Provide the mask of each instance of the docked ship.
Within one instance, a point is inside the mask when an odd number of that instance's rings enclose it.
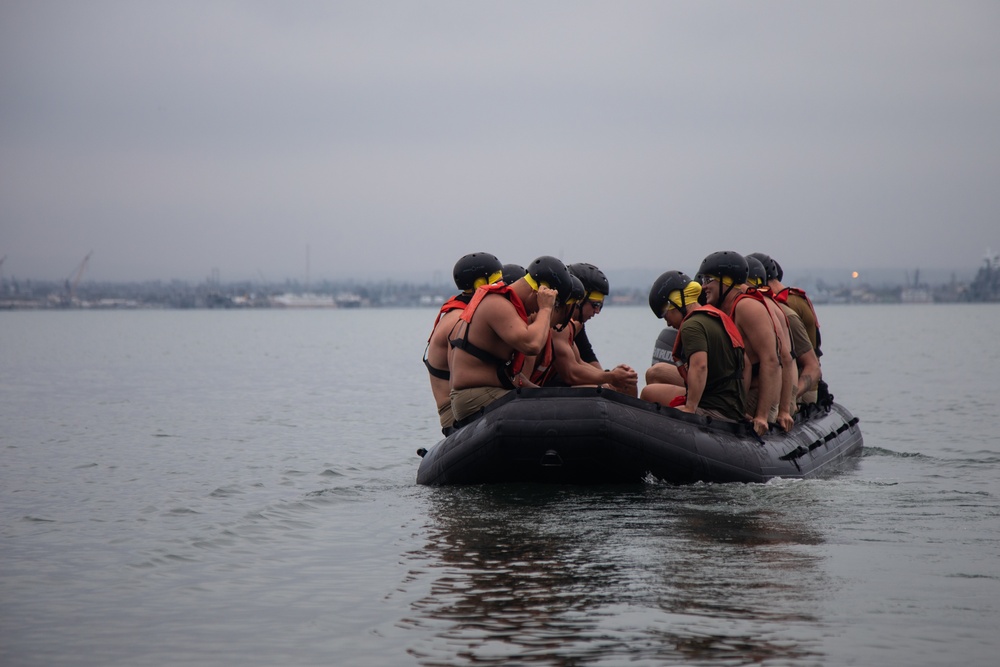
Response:
[[[336,308],[338,305],[333,296],[310,293],[298,294],[288,293],[271,297],[271,305],[275,307],[292,308]]]
[[[977,302],[1000,302],[1000,255],[987,250],[986,257],[976,276],[970,284],[967,293],[967,300]]]

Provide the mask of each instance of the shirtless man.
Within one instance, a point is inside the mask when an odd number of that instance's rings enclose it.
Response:
[[[572,287],[569,272],[560,260],[549,256],[541,256],[526,268],[526,275],[511,285],[498,284],[480,288],[450,333],[449,365],[451,374],[450,395],[452,409],[456,421],[463,420],[526,381],[520,370],[525,356],[538,355],[545,347],[552,320],[552,310],[559,302],[568,300]]]
[[[637,373],[628,365],[620,364],[611,370],[603,370],[586,335],[585,323],[601,312],[603,304],[610,291],[609,282],[602,271],[592,264],[576,263],[567,267],[573,277],[581,282],[585,293],[574,310],[572,319],[566,327],[553,332],[553,342],[555,377],[545,386],[605,386],[637,398]]]
[[[614,390],[634,397],[638,396],[636,371],[626,364],[621,364],[610,370],[605,370],[583,360],[574,339],[577,323],[571,321],[569,325],[562,330],[553,332],[553,346],[554,364],[561,386],[600,386],[605,385]]]
[[[744,385],[747,389],[747,407],[755,430],[760,436],[768,432],[770,423],[778,420],[782,375],[779,358],[780,348],[774,324],[769,310],[762,300],[749,295],[744,296],[744,286],[748,276],[748,266],[744,257],[734,251],[720,251],[711,254],[704,259],[698,271],[708,303],[728,314],[736,324],[742,336],[747,363],[744,372]],[[783,408],[787,414],[787,405]]]
[[[471,253],[460,258],[453,268],[453,277],[456,285],[461,292],[445,302],[440,310],[429,338],[424,357],[424,363],[428,371],[433,396],[436,404],[442,430],[447,434],[454,422],[450,399],[450,374],[448,360],[448,335],[471,300],[476,288],[499,281],[502,274],[502,265],[494,255],[487,253]]]
[[[813,403],[817,401],[818,390],[821,386],[826,394],[826,384],[822,379],[821,365],[819,359],[822,355],[819,325],[814,306],[806,293],[801,289],[785,286],[782,282],[784,273],[777,261],[763,253],[752,253],[765,267],[767,283],[776,302],[786,308],[790,308],[799,316],[811,344],[813,359],[806,360],[807,370],[803,369],[801,356],[796,356],[800,373],[800,389],[804,382],[802,376],[808,374],[808,389],[799,395],[802,403]],[[796,355],[799,355],[799,346],[796,346]]]
[[[815,309],[807,294],[803,290],[793,287],[789,287],[783,284],[783,272],[779,263],[771,257],[763,253],[753,253],[762,263],[765,267],[768,286],[770,287],[776,301],[786,304],[798,313],[805,327],[817,357],[822,357],[819,323],[816,317]]]
[[[769,311],[779,343],[779,356],[782,377],[778,415],[776,420],[783,430],[788,431],[794,425],[793,416],[797,409],[796,399],[798,386],[798,366],[795,362],[792,340],[791,325],[787,316],[779,304],[774,300],[773,295],[766,284],[766,271],[762,263],[754,256],[745,256],[748,266],[748,280],[744,289],[745,293],[755,291],[766,297],[763,302]]]

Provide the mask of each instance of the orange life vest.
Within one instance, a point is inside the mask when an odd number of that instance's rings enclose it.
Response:
[[[474,294],[464,292],[452,297],[442,305],[436,318],[427,342],[423,358],[423,362],[429,373],[432,376],[446,381],[450,379],[450,374],[449,370],[436,368],[431,365],[428,358],[429,344],[432,337],[443,315],[453,310],[464,310]]]
[[[730,313],[730,318],[735,319],[735,314],[736,306],[742,299],[747,298],[760,302],[766,309],[775,334],[776,348],[776,352],[778,356],[780,366],[781,348],[781,338],[780,324],[773,319],[770,309],[767,305],[766,299],[773,298],[768,287],[767,293],[754,287],[750,287],[744,292],[738,295],[734,301]],[[782,313],[785,318],[787,324],[787,317]],[[753,366],[756,368],[757,364]]]
[[[452,297],[442,305],[433,325],[431,335],[428,339],[429,341],[441,318],[448,312],[455,310],[465,310],[473,295],[471,294],[462,293]]]
[[[682,323],[696,313],[704,313],[712,316],[718,319],[723,325],[725,331],[730,341],[734,348],[744,349],[744,342],[737,326],[730,316],[712,305],[703,305],[692,309],[689,306],[689,311],[682,321]],[[683,356],[681,337],[678,335],[675,339],[673,347],[672,354],[675,360],[680,360]]]
[[[743,371],[743,359],[744,341],[734,321],[722,311],[712,305],[701,305],[688,312],[681,324],[696,313],[703,313],[718,319],[723,325],[724,330],[733,348],[738,350],[739,361],[737,370],[732,376],[718,379],[712,385],[718,384],[732,379],[741,380]],[[681,337],[679,334],[675,339],[672,354],[677,364],[684,356]],[[687,377],[687,363],[678,366],[679,372],[686,384]],[[710,387],[706,385],[706,390]]]
[[[466,324],[464,337],[452,339],[448,342],[453,348],[460,349],[487,363],[494,363],[497,367],[497,376],[504,388],[514,388],[513,379],[522,369],[525,358],[523,354],[516,352],[508,359],[502,359],[483,349],[471,343],[468,339],[471,320],[483,299],[489,294],[498,294],[507,298],[514,307],[519,317],[527,324],[529,318],[524,305],[519,296],[508,286],[501,282],[477,288],[476,292],[460,317]]]
[[[728,314],[730,318],[734,318],[737,304],[742,300],[746,298],[750,298],[759,302],[766,306],[764,294],[756,288],[752,287],[737,295],[733,302],[733,304]]]
[[[820,327],[819,321],[815,311],[814,305],[807,295],[806,292],[798,288],[792,287],[786,287],[779,292],[774,294],[773,296],[776,301],[787,304],[789,294],[794,294],[804,299],[812,312],[816,324],[816,328],[819,329]]]

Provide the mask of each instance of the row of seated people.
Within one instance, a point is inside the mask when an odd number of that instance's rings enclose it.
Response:
[[[694,281],[681,271],[667,271],[654,282],[649,295],[650,309],[677,331],[673,352],[674,363],[655,363],[647,372],[641,398],[676,407],[684,411],[735,421],[750,419],[757,434],[765,434],[773,422],[785,430],[791,429],[799,404],[816,402],[822,384],[818,324],[814,308],[804,292],[781,284],[782,272],[777,262],[760,252],[745,256],[732,251],[719,251],[704,258]]]
[[[668,271],[655,280],[649,295],[650,309],[677,331],[671,362],[655,363],[646,373],[642,398],[690,412],[733,421],[749,420],[758,434],[766,433],[771,422],[789,430],[799,403],[815,402],[821,384],[818,320],[805,292],[782,285],[780,264],[760,252],[746,257],[728,250],[706,256],[694,281],[681,271]],[[610,289],[604,273],[590,263],[565,265],[554,257],[542,256],[525,268],[503,264],[486,252],[461,257],[454,270],[455,283],[463,291],[444,304],[435,322],[424,357],[444,434],[517,386],[605,386],[636,397],[637,373],[625,363],[608,370],[601,367],[586,336],[585,323],[600,311]]]

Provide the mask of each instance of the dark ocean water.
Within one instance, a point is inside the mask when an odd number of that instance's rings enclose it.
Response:
[[[825,374],[837,399],[860,417],[867,450],[853,468],[833,479],[749,485],[425,488],[414,485],[418,449],[437,442],[436,416],[420,357],[434,312],[422,310],[277,311],[5,312],[0,315],[0,657],[1,665],[739,665],[994,665],[1000,646],[1000,444],[996,423],[1000,394],[1000,307],[916,306],[821,306]],[[587,327],[604,365],[625,362],[644,371],[661,324],[644,309],[609,307]]]

